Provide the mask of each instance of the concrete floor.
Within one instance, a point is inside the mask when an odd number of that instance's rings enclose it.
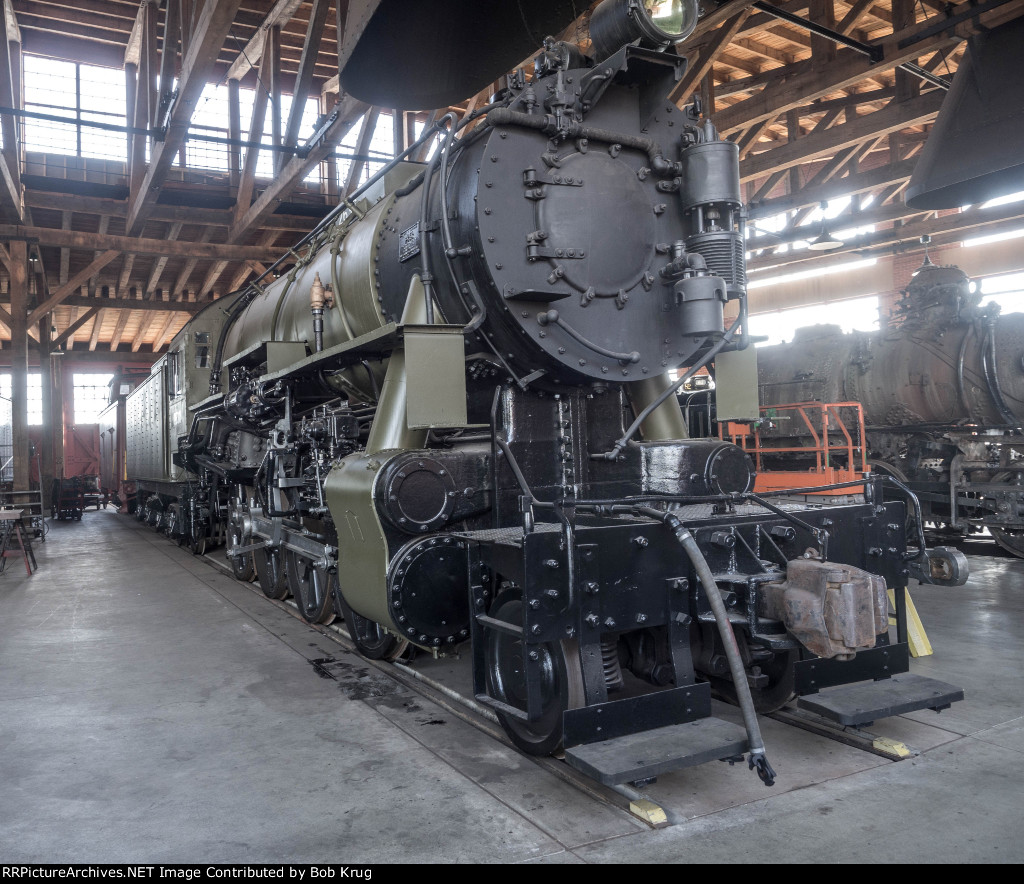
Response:
[[[913,662],[912,671],[962,685],[968,698],[942,714],[917,713],[875,724],[872,732],[904,741],[920,753],[899,763],[766,718],[761,725],[779,783],[769,791],[747,769],[716,763],[659,778],[645,793],[667,810],[672,825],[655,831],[629,814],[620,795],[567,782],[560,762],[530,759],[443,706],[389,677],[220,571],[136,523],[111,512],[87,512],[81,522],[54,523],[45,544],[36,544],[40,570],[29,579],[17,559],[0,576],[0,862],[477,862],[616,863],[629,862],[1019,862],[1024,860],[1024,674],[1024,561],[996,556],[971,556],[972,580],[962,589],[918,588],[912,593],[937,653]],[[415,663],[433,677],[465,680],[464,664]],[[335,680],[321,678],[308,661],[332,656]]]

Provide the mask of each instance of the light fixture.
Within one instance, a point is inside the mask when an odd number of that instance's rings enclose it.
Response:
[[[925,248],[925,253],[924,258],[920,267],[913,271],[912,276],[915,276],[922,271],[936,266],[930,259],[928,251],[928,247],[931,242],[931,236],[926,234],[921,236],[919,241]]]
[[[699,11],[697,3],[692,0],[605,0],[592,12],[589,29],[595,59],[604,59],[624,46],[637,40],[646,48],[661,50],[680,42],[690,35],[696,26]]]
[[[820,205],[822,212],[822,217],[819,236],[808,244],[809,249],[817,251],[826,251],[835,249],[842,246],[843,242],[830,234],[828,230],[824,214],[827,208],[827,203],[823,201]]]

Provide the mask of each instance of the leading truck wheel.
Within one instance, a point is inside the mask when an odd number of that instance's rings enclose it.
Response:
[[[499,722],[513,743],[524,752],[534,755],[549,755],[561,749],[563,738],[563,712],[584,705],[584,690],[577,645],[575,639],[530,646],[537,652],[540,680],[541,714],[536,721],[527,721],[497,710]],[[487,682],[489,695],[506,705],[523,710],[527,708],[526,676],[521,639],[517,636],[490,629],[486,636],[485,661]],[[518,626],[523,623],[522,599],[518,591],[505,591],[496,598],[491,610],[491,617]]]
[[[253,554],[257,578],[262,592],[268,598],[278,600],[286,598],[288,594],[288,584],[285,571],[283,558],[280,549],[274,548],[256,549]]]
[[[999,547],[1017,557],[1024,558],[1024,531],[1017,529],[1007,529],[988,526],[989,532]],[[1005,471],[994,475],[990,481],[994,483],[1002,483],[1020,488],[1013,484],[1018,475]]]
[[[350,637],[360,654],[370,659],[394,661],[403,656],[411,646],[409,642],[389,632],[378,623],[355,613],[343,598],[335,576],[332,580],[332,584],[336,608],[344,620]]]
[[[319,568],[309,559],[300,556],[289,549],[285,561],[288,585],[301,615],[308,623],[327,624],[335,619],[334,601],[330,583],[330,574],[326,568]]]
[[[796,696],[795,685],[795,664],[799,658],[798,652],[794,649],[776,652],[769,661],[760,663],[750,668],[751,674],[765,676],[768,681],[761,687],[751,686],[751,694],[757,714],[766,714],[782,708]],[[733,705],[739,705],[735,685],[731,680],[716,678],[709,678],[710,683],[715,692],[723,699]],[[754,672],[755,668],[760,671]]]

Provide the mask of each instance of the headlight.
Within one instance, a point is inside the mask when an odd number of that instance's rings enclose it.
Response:
[[[595,60],[604,59],[625,45],[639,39],[646,48],[664,49],[683,40],[693,32],[698,18],[697,0],[605,0],[593,12],[590,24],[590,32]]]

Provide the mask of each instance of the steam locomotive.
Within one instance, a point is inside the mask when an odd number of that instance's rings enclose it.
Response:
[[[726,441],[688,438],[675,393],[687,377],[745,342],[744,212],[740,197],[737,151],[694,106],[681,110],[665,97],[684,72],[685,58],[661,50],[692,32],[697,6],[607,1],[590,19],[591,53],[547,39],[529,77],[517,71],[490,104],[460,120],[449,114],[423,136],[439,140],[429,164],[394,161],[260,280],[198,313],[127,402],[129,472],[138,484],[138,515],[200,552],[221,541],[239,579],[256,578],[268,598],[292,596],[303,618],[318,624],[342,615],[358,651],[374,659],[396,659],[412,646],[433,655],[470,654],[477,701],[493,709],[511,741],[529,754],[564,752],[568,762],[607,783],[634,781],[715,758],[743,757],[769,786],[774,780],[755,716],[800,696],[848,724],[911,709],[944,708],[963,694],[949,685],[910,676],[903,599],[908,577],[955,586],[966,580],[965,560],[954,551],[905,545],[906,502],[883,501],[879,479],[847,503],[755,496],[749,457]],[[711,717],[712,691],[741,705],[744,728]],[[816,700],[818,689],[864,682],[874,701],[852,708],[839,690]],[[889,639],[887,587],[895,590],[898,635]],[[647,30],[621,38],[637,15]],[[653,12],[664,5],[680,15],[666,20]],[[740,319],[723,319],[732,300]]]
[[[792,344],[761,348],[757,352],[761,402],[765,407],[815,400],[823,402],[858,401],[863,407],[869,463],[874,471],[892,476],[911,488],[920,501],[923,520],[931,533],[953,543],[987,529],[1000,546],[1017,556],[1024,556],[1024,489],[1020,485],[1024,467],[1024,314],[1000,315],[998,305],[980,306],[981,295],[960,268],[927,263],[913,276],[882,332],[842,334],[836,326],[815,326],[797,330]],[[796,422],[771,433],[778,445],[790,433],[806,443],[808,434]],[[800,459],[789,454],[790,469]]]

